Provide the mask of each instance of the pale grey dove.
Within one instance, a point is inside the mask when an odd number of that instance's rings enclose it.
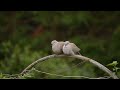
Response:
[[[70,41],[66,41],[64,44],[63,49],[63,53],[67,55],[74,55],[79,54],[82,55],[79,53],[80,49],[73,43],[68,42]]]
[[[51,43],[52,45],[52,49],[53,53],[58,54],[63,54],[62,47],[63,49],[64,42],[62,41],[59,42],[55,40],[54,39]]]

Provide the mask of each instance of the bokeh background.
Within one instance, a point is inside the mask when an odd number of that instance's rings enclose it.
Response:
[[[26,67],[34,61],[42,57],[53,54],[52,53],[51,48],[51,41],[53,40],[64,41],[68,40],[74,43],[80,48],[81,48],[81,54],[85,56],[93,59],[99,62],[107,67],[106,65],[113,62],[114,61],[120,62],[120,11],[0,11],[0,69],[1,77],[2,79],[2,74],[17,74],[19,73]],[[49,60],[41,63],[40,63],[35,66],[36,69],[42,71],[61,75],[74,76],[80,76],[95,77],[106,76],[106,73],[105,73],[89,63],[85,63],[81,65],[77,65],[82,61],[80,60],[79,60],[71,58],[53,58]],[[27,74],[25,78],[47,79],[52,78],[56,78],[60,79],[63,78],[67,78],[65,77],[61,77],[53,75],[48,75],[44,73],[33,71]],[[120,76],[120,72],[117,72],[118,76]],[[111,71],[113,69],[109,67],[108,67]],[[119,63],[118,66],[119,68]]]

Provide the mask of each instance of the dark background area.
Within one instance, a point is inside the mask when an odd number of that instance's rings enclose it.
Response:
[[[120,42],[120,11],[1,11],[0,14],[0,68],[1,78],[3,78],[2,74],[17,74],[19,73],[32,62],[42,57],[52,54],[51,47],[51,40],[66,41],[68,40],[74,43],[80,48],[81,48],[81,54],[85,56],[93,59],[99,62],[105,66],[110,63],[114,61],[120,62],[120,48],[119,50]],[[91,77],[98,77],[107,75],[105,73],[89,63],[86,63],[82,65],[79,65],[75,67],[73,66],[81,62],[82,61],[74,59],[68,58],[54,58],[54,59],[43,62],[37,65],[36,68],[39,70],[46,72],[59,74],[73,76],[82,76],[80,75]],[[64,78],[62,77],[55,76],[53,75],[49,75],[38,72],[33,71],[29,73],[28,73],[25,78],[40,78],[44,79],[49,78]],[[108,67],[111,71],[113,69],[109,67]],[[120,73],[118,72],[118,76],[120,76]],[[119,68],[119,63],[118,66]]]

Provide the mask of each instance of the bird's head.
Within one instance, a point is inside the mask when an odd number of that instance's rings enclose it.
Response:
[[[52,45],[58,42],[55,40],[54,39],[51,43]]]
[[[64,45],[66,46],[67,45],[71,42],[67,41],[65,41]]]

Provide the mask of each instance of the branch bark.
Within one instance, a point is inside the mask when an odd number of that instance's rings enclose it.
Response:
[[[80,59],[84,61],[92,63],[92,64],[100,69],[105,72],[111,77],[114,79],[118,79],[118,77],[111,71],[103,65],[96,61],[87,57],[79,55],[70,56],[62,55],[57,55],[53,54],[53,55],[46,56],[37,60],[24,69],[20,74],[23,75],[27,72],[27,70],[31,69],[33,67],[40,62],[47,60],[51,58],[55,58],[64,57],[68,57]]]

